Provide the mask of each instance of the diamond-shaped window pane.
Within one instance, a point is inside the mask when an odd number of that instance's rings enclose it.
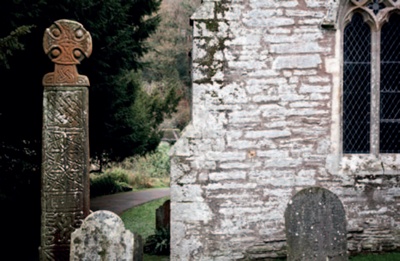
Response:
[[[343,98],[343,153],[369,153],[370,149],[370,111],[371,89],[371,31],[369,26],[363,21],[363,17],[359,13],[355,13],[351,21],[346,27],[344,31],[344,47]]]
[[[400,14],[393,13],[390,17],[389,22],[382,27],[381,34],[381,58],[380,103],[380,153],[400,153],[400,44]]]

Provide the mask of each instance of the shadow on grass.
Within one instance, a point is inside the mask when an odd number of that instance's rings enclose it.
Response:
[[[149,255],[145,254],[143,257],[143,261],[168,261],[170,260],[169,256],[165,256]]]

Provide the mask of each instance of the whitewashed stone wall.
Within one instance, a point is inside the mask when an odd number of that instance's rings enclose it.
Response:
[[[400,199],[399,176],[400,160],[396,154],[376,157],[368,155],[341,155],[341,87],[340,83],[341,67],[341,29],[332,30],[339,0],[205,0],[192,18],[194,22],[193,67],[193,98],[192,121],[172,150],[171,189],[171,260],[239,260],[285,256],[284,212],[289,201],[296,192],[308,186],[320,186],[330,190],[338,195],[345,207],[348,222],[349,240],[348,247],[351,252],[370,250],[385,250],[397,248],[400,242]]]

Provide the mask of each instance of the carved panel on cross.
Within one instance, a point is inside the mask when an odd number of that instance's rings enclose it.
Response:
[[[84,152],[83,143],[84,138],[82,132],[70,131],[58,131],[50,129],[46,134],[45,139],[46,141],[44,145],[48,147],[45,151],[45,160],[43,164],[44,172],[45,173],[43,182],[44,188],[43,186],[44,191],[59,191],[61,192],[83,190],[82,174],[86,167],[86,162],[81,159]]]
[[[45,96],[47,108],[47,113],[45,116],[49,126],[66,127],[71,128],[75,127],[82,128],[84,115],[82,115],[83,111],[83,103],[82,99],[83,91],[76,90],[78,91],[52,91],[46,92]]]

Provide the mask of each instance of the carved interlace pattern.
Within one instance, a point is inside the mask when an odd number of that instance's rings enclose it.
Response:
[[[87,139],[85,129],[86,123],[84,111],[84,91],[70,91],[54,90],[45,92],[44,97],[47,108],[44,118],[44,125],[45,127],[43,144],[44,148],[44,152],[42,168],[42,194],[43,228],[42,236],[46,239],[42,243],[42,256],[44,260],[60,260],[64,258],[68,259],[71,233],[79,227],[84,217],[83,211],[84,205],[84,180],[83,176],[87,169],[87,163],[85,160],[85,139]]]
[[[76,66],[78,64],[86,57],[90,57],[92,50],[92,40],[90,34],[85,30],[81,24],[74,21],[66,20],[57,20],[53,25],[46,29],[43,40],[43,47],[45,52],[55,64],[55,71],[51,73],[46,74],[43,80],[43,86],[50,86],[62,85],[66,86],[73,85],[88,86],[89,84],[88,77],[78,74]]]
[[[42,180],[42,227],[41,260],[62,261],[69,261],[71,233],[81,226],[83,220],[89,212],[88,201],[88,163],[88,143],[87,114],[88,110],[87,97],[89,82],[88,77],[78,74],[76,67],[84,58],[90,56],[92,49],[92,44],[90,35],[78,22],[66,20],[59,20],[46,30],[43,41],[43,45],[45,52],[55,64],[55,72],[47,73],[43,79],[44,91],[43,139]]]

